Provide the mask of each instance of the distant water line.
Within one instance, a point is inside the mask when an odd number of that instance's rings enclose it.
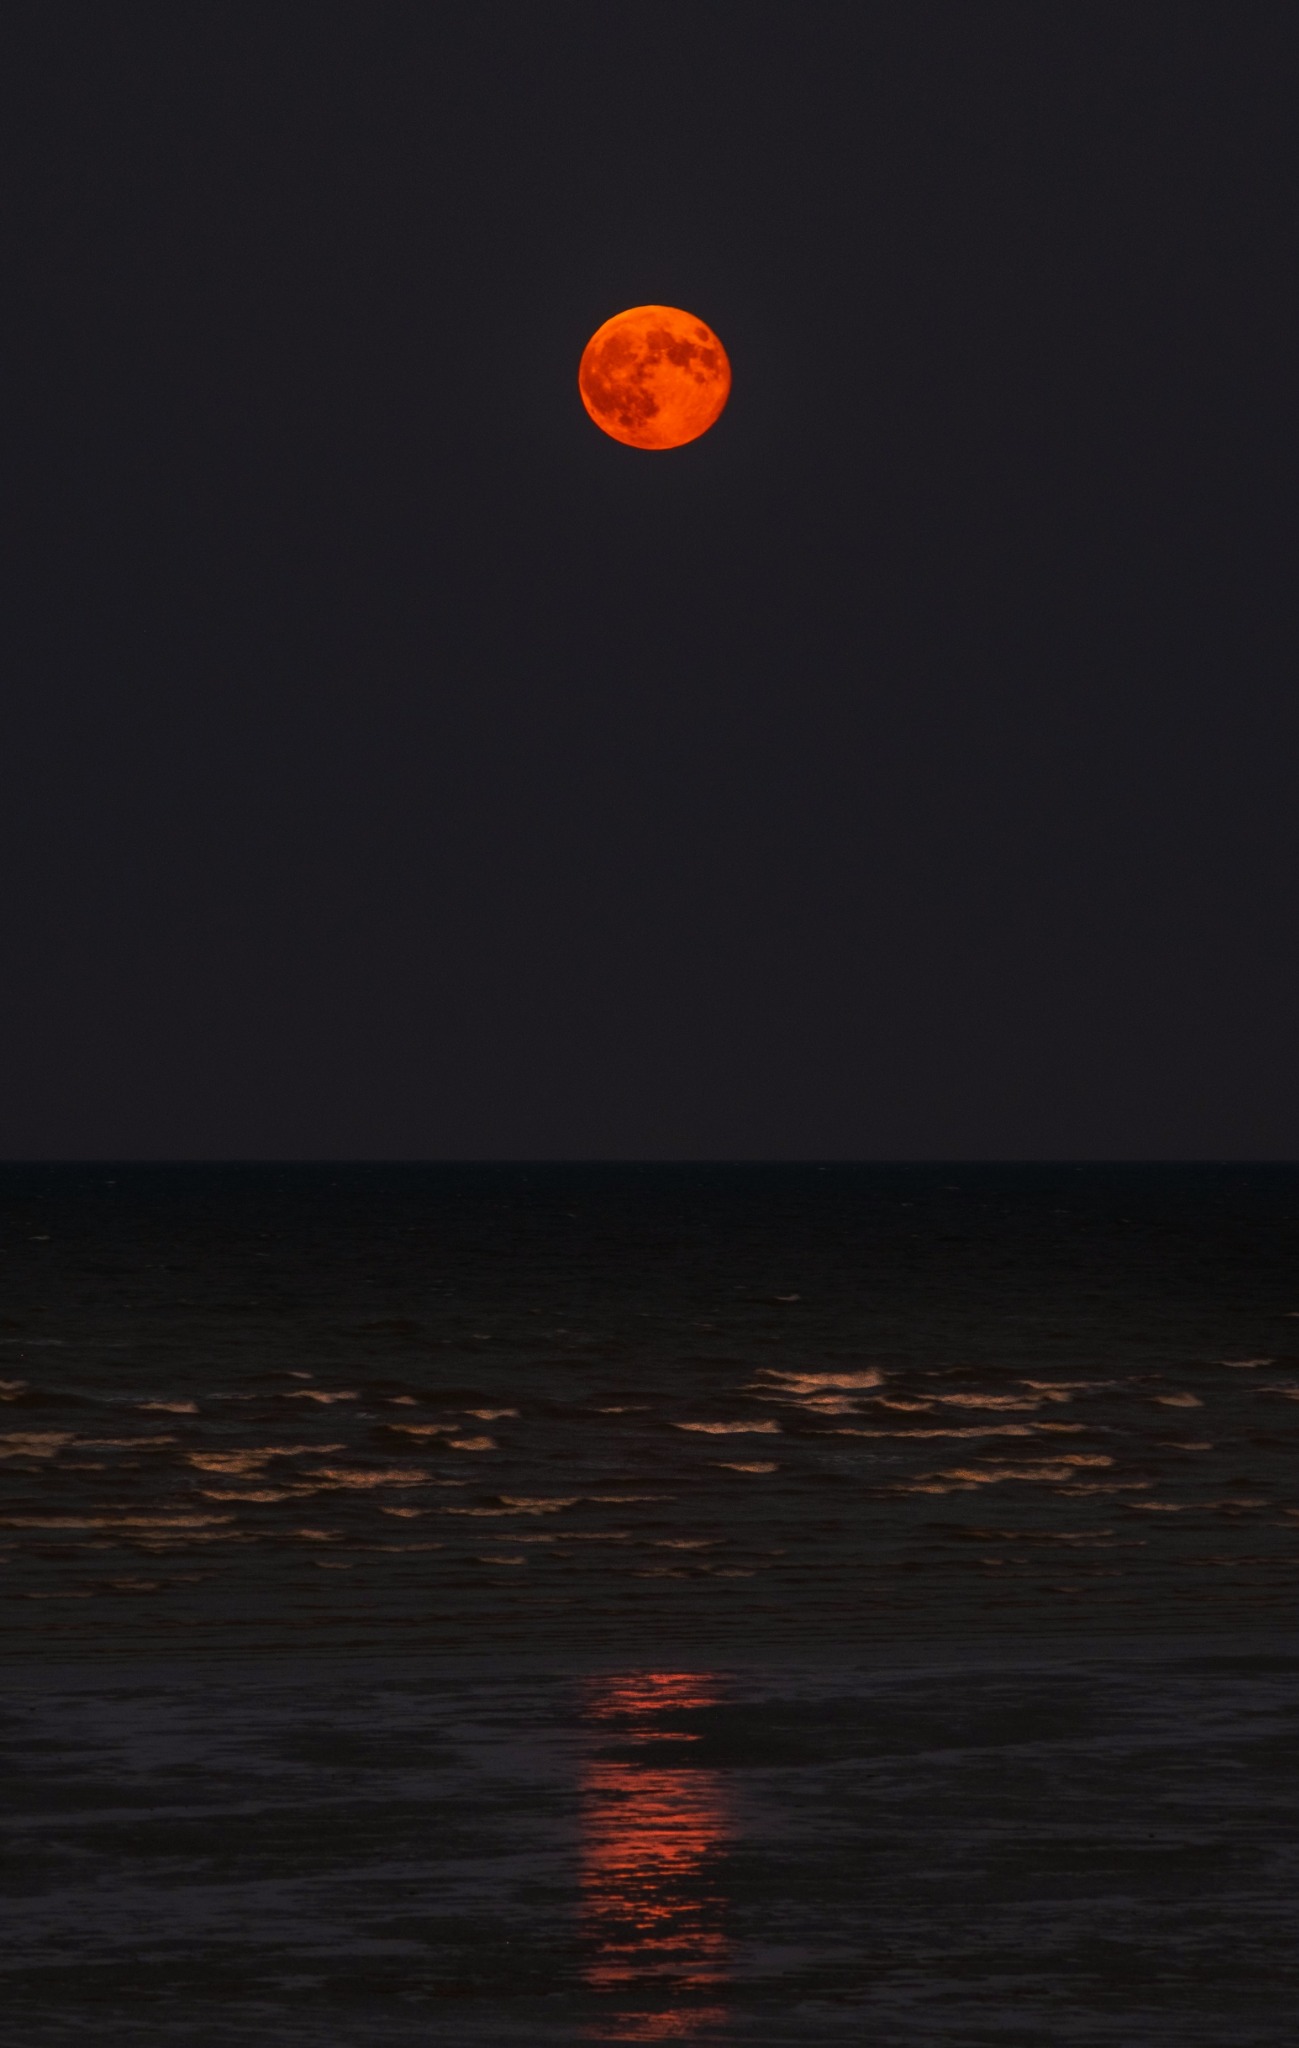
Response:
[[[1291,1613],[1299,1588],[1299,1172],[1289,1169],[937,1168],[5,1168],[0,1171],[0,1551],[5,1567],[0,1623],[10,1643],[77,1654],[135,1648],[600,1646],[612,1658],[658,1645],[874,1643],[908,1634],[1220,1626]]]

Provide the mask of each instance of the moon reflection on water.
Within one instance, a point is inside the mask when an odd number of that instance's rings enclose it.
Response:
[[[698,1739],[662,1718],[718,1703],[717,1681],[700,1673],[643,1673],[590,1681],[585,1690],[582,1718],[602,1749],[586,1757],[580,1775],[580,1916],[584,1983],[589,1990],[623,1996],[629,2008],[600,2023],[604,2038],[626,2041],[683,2040],[727,2017],[717,1995],[730,1973],[726,1897],[720,1883],[720,1861],[735,1832],[724,1773],[692,1764],[655,1762],[654,1744],[680,1745]]]

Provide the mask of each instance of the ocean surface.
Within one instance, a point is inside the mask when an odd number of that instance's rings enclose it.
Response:
[[[1291,2040],[1299,1980],[1299,1169],[1285,1166],[8,1166],[0,1167],[0,1522],[7,1896],[0,1988],[22,2043],[324,2044],[551,2041],[1278,2043]]]

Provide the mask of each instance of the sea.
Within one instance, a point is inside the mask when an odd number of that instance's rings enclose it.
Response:
[[[835,1164],[60,1164],[0,1166],[0,1734],[5,1770],[0,2006],[14,2048],[365,2048],[640,2042],[1189,2048],[1294,2042],[1299,1997],[1299,1167],[1284,1164]]]

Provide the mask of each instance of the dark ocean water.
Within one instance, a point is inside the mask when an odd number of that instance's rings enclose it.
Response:
[[[553,2040],[1283,2042],[1299,1988],[1294,1739],[1299,1724],[1299,1168],[602,1166],[0,1167],[0,1443],[10,1866],[5,1998],[22,2042],[387,2043]]]

